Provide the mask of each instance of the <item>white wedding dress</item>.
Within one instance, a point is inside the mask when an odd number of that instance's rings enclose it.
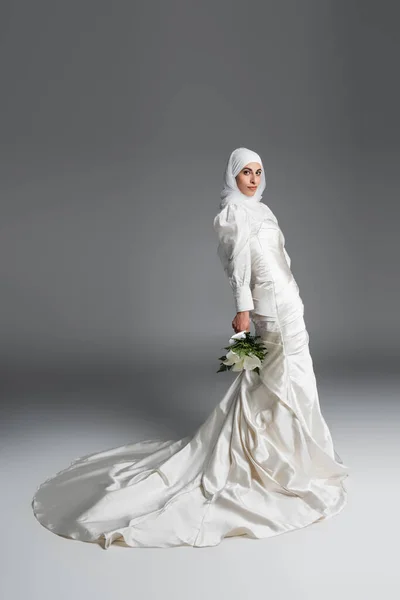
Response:
[[[247,303],[257,335],[261,335],[268,351],[259,375],[254,371],[242,371],[234,379],[223,398],[195,434],[179,440],[152,440],[133,443],[78,458],[66,468],[47,480],[37,489],[32,502],[34,514],[41,524],[58,535],[87,542],[96,542],[106,549],[113,543],[129,547],[216,546],[226,537],[266,538],[304,527],[339,513],[346,504],[347,494],[343,481],[348,475],[348,469],[335,452],[329,429],[321,413],[308,336],[304,321],[304,306],[290,268],[291,261],[284,247],[284,238],[276,219],[248,220],[239,207],[231,206],[227,210],[231,219],[242,220],[239,231],[246,234],[235,258],[226,268],[234,292],[237,308],[244,310]]]

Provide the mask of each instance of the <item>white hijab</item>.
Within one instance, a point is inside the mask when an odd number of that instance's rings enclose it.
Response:
[[[253,216],[262,220],[269,218],[277,222],[275,215],[269,207],[261,202],[262,194],[266,186],[266,182],[265,173],[261,158],[257,153],[244,147],[239,147],[232,151],[227,163],[224,174],[224,186],[220,195],[221,199],[219,207],[221,210],[230,203],[239,204],[245,207]],[[262,171],[260,184],[253,196],[247,196],[240,191],[237,185],[235,178],[244,167],[251,162],[257,162],[261,165]]]

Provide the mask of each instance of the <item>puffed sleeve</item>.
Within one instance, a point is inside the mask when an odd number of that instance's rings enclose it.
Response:
[[[217,233],[219,242],[217,251],[232,289],[237,312],[254,310],[254,305],[252,295],[250,288],[251,272],[251,258],[249,242],[250,234],[250,227],[249,218],[246,210],[238,205],[229,203],[222,209],[214,219],[213,224],[214,229]]]

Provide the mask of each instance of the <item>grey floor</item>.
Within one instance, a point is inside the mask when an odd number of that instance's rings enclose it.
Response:
[[[197,365],[187,369],[167,368],[150,377],[145,367],[113,369],[52,369],[45,373],[23,372],[10,374],[2,390],[1,449],[1,557],[0,598],[6,600],[18,598],[41,599],[122,598],[225,599],[264,598],[318,600],[400,598],[400,579],[398,563],[399,457],[399,381],[395,376],[350,370],[335,376],[317,372],[321,406],[334,438],[336,450],[352,471],[346,482],[349,498],[346,508],[337,516],[304,529],[263,540],[231,538],[212,548],[137,549],[114,546],[106,551],[95,545],[64,539],[46,530],[34,518],[30,503],[35,489],[45,478],[68,465],[77,456],[156,436],[175,440],[195,430],[219,401],[233,376],[232,372],[215,375],[212,369]]]

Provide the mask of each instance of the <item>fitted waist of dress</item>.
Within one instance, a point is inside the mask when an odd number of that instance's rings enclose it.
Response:
[[[252,236],[251,242],[252,264],[252,284],[255,285],[263,284],[267,282],[274,282],[275,291],[282,289],[294,280],[293,276],[284,254],[282,242],[280,236],[280,231],[275,229],[266,230],[262,228],[260,232]]]

